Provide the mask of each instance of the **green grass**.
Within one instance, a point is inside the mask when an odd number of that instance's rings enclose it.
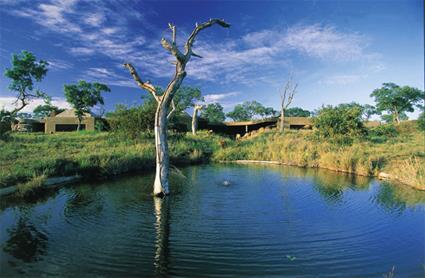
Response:
[[[84,177],[98,178],[117,175],[127,172],[149,170],[153,169],[155,160],[154,139],[148,135],[141,135],[138,140],[132,140],[104,132],[72,132],[68,133],[58,133],[51,135],[47,135],[39,133],[17,134],[12,134],[10,139],[6,142],[0,141],[0,187],[26,183],[34,179],[33,177],[43,176],[48,177],[80,174]],[[224,139],[218,136],[200,132],[197,137],[189,134],[170,134],[169,139],[170,159],[172,164],[178,165],[202,162],[209,159],[212,153],[220,147],[219,141]]]
[[[254,160],[277,161],[291,165],[295,165],[303,167],[319,167],[337,171],[369,176],[374,176],[381,172],[385,172],[393,176],[401,182],[420,189],[425,189],[425,156],[424,133],[418,130],[415,123],[406,122],[396,128],[398,134],[390,136],[383,135],[356,139],[351,145],[341,145],[321,140],[314,139],[313,130],[287,130],[284,134],[274,131],[260,133],[243,140],[215,153],[214,160]]]
[[[192,164],[208,161],[257,160],[276,161],[303,167],[317,167],[368,176],[375,176],[380,172],[388,173],[401,182],[420,189],[425,189],[425,158],[424,133],[417,130],[415,123],[406,122],[396,128],[396,132],[390,128],[369,131],[369,136],[355,140],[351,145],[343,145],[315,139],[313,130],[287,130],[282,134],[276,131],[258,132],[253,136],[238,142],[217,135],[200,132],[195,136],[189,134],[169,134],[170,161],[172,165]],[[154,139],[151,134],[141,134],[137,141],[104,132],[72,132],[47,135],[39,133],[19,134],[12,134],[7,142],[0,141],[0,187],[21,184],[27,184],[30,188],[31,182],[36,183],[38,177],[44,178],[78,174],[84,177],[95,178],[113,176],[129,172],[153,170],[155,164]],[[221,147],[224,140],[225,148]]]

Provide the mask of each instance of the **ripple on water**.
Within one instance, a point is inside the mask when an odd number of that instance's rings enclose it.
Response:
[[[318,171],[310,172],[302,169],[292,170],[282,167],[201,166],[183,169],[188,178],[180,193],[163,200],[149,197],[152,177],[132,177],[96,185],[88,184],[62,190],[50,199],[33,207],[14,211],[6,210],[0,215],[0,221],[10,222],[2,232],[1,274],[31,273],[37,276],[49,275],[54,276],[174,276],[179,277],[214,276],[283,276],[310,277],[320,274],[327,277],[376,277],[388,272],[394,264],[400,276],[419,277],[422,273],[424,237],[423,201],[411,193],[401,193],[390,187],[357,185],[353,179]],[[29,248],[12,242],[26,237],[31,244],[36,244],[37,234],[42,239],[30,259],[26,261],[16,255]]]

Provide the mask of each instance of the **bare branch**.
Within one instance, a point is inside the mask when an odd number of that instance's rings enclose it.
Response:
[[[155,87],[148,82],[143,82],[136,71],[132,64],[128,63],[125,63],[124,66],[125,67],[128,69],[133,78],[136,82],[139,87],[148,91],[152,94],[156,101],[159,102],[160,100],[156,90]]]
[[[192,51],[192,56],[198,57],[199,58],[204,58],[202,56],[197,54]]]
[[[193,55],[192,48],[193,44],[198,33],[202,30],[212,26],[212,25],[217,24],[222,27],[226,28],[230,28],[230,24],[226,23],[224,20],[220,19],[210,19],[210,20],[204,23],[200,24],[196,23],[195,28],[192,32],[187,41],[185,45],[185,55],[187,60],[189,60],[191,55]]]
[[[172,108],[170,112],[168,113],[167,118],[168,119],[170,119],[173,113],[175,112],[176,108],[174,101],[174,99],[172,99],[171,102],[171,106]]]
[[[168,50],[172,55],[176,57],[177,60],[181,62],[185,62],[186,58],[180,51],[177,47],[175,43],[170,43],[167,39],[163,38],[161,40],[161,45],[162,45],[164,49]]]

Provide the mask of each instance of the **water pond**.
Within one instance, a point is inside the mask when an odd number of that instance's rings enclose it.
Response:
[[[153,175],[123,177],[113,180],[68,186],[33,201],[22,202],[0,199],[0,277],[26,276],[31,277],[51,276],[68,277],[149,277],[162,276],[185,277],[250,277],[254,276],[275,277],[384,277],[394,268],[395,277],[424,277],[425,257],[425,193],[403,187],[382,183],[373,179],[343,175],[328,171],[279,166],[203,165],[184,168],[181,174],[173,174],[173,195],[163,199],[151,198]]]

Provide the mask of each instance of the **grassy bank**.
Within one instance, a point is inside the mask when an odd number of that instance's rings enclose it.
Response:
[[[195,136],[188,134],[170,134],[169,141],[171,164],[178,165],[199,163],[211,159],[215,161],[254,160],[277,161],[288,164],[304,167],[317,167],[368,176],[374,176],[383,171],[403,183],[419,189],[425,189],[425,162],[424,133],[417,130],[415,123],[406,123],[396,128],[398,132],[382,134],[370,132],[368,137],[358,139],[348,145],[341,145],[334,142],[316,140],[312,130],[288,130],[283,134],[275,131],[261,132],[239,142],[202,132]],[[6,142],[0,141],[0,187],[20,184],[24,189],[47,178],[55,176],[80,175],[85,178],[99,178],[119,175],[123,173],[154,170],[154,138],[148,134],[142,134],[136,141],[104,132],[73,132],[49,135],[39,134],[12,134],[10,140]]]
[[[137,140],[132,140],[104,132],[73,132],[71,133],[57,133],[52,135],[38,134],[13,134],[7,142],[0,142],[0,187],[6,187],[12,185],[28,183],[42,176],[45,178],[54,176],[77,175],[90,178],[98,178],[112,176],[134,171],[153,170],[155,161],[154,140],[151,135],[144,134]],[[208,159],[220,146],[221,137],[200,132],[197,137],[189,134],[170,134],[169,139],[170,156],[171,164],[176,165],[199,163]]]
[[[425,190],[425,160],[424,133],[418,130],[415,124],[411,122],[396,127],[396,132],[390,136],[386,135],[371,136],[360,138],[349,145],[342,145],[318,140],[314,138],[312,130],[289,130],[282,134],[275,131],[258,133],[238,143],[234,143],[226,148],[214,153],[214,159],[227,161],[236,160],[253,160],[278,161],[286,164],[304,167],[317,167],[366,176],[375,176],[382,172],[388,173],[394,178],[403,183],[419,189]]]

